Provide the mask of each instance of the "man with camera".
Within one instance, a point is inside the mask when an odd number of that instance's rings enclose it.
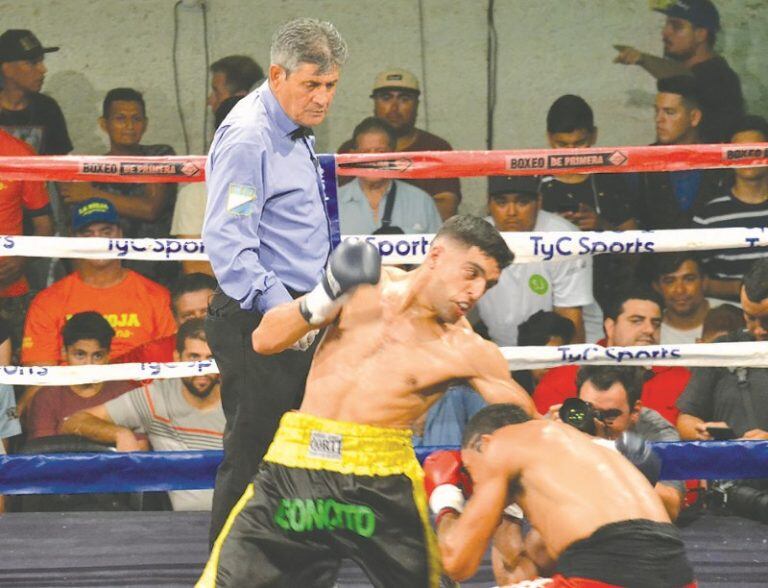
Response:
[[[643,385],[643,369],[634,367],[604,366],[584,366],[579,369],[577,377],[578,398],[567,399],[559,409],[557,414],[561,420],[599,439],[614,441],[628,430],[650,442],[681,441],[674,427],[655,410],[643,407],[640,399]],[[685,489],[684,481],[665,481],[655,483],[654,488],[661,499],[671,520],[676,520],[682,506]]]

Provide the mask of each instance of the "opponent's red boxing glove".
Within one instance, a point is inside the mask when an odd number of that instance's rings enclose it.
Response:
[[[462,471],[461,453],[457,450],[441,450],[432,453],[425,459],[423,466],[425,477],[425,487],[429,500],[430,509],[438,518],[449,509],[461,514],[464,506],[465,498],[461,483],[468,478]]]

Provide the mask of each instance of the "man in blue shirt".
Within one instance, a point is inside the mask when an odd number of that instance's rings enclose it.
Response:
[[[341,68],[347,57],[347,45],[331,23],[300,17],[281,26],[273,36],[268,80],[238,103],[217,130],[207,160],[208,200],[202,237],[220,287],[212,298],[206,323],[207,337],[222,376],[222,404],[227,421],[224,438],[224,459],[218,471],[213,504],[211,535],[213,541],[257,468],[284,412],[300,406],[311,359],[315,330],[290,349],[273,356],[256,355],[251,346],[251,334],[267,310],[310,290],[319,280],[331,249],[330,226],[313,140],[308,128],[322,123],[333,100]]]

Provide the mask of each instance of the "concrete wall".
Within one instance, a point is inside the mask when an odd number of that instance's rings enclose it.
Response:
[[[371,112],[370,87],[376,72],[390,65],[411,68],[424,82],[426,102],[421,104],[418,125],[446,138],[458,149],[484,149],[486,144],[487,69],[487,0],[207,0],[208,41],[211,60],[233,53],[249,54],[266,67],[270,36],[278,24],[295,16],[314,16],[333,21],[350,44],[350,59],[331,115],[317,132],[320,151],[331,151],[349,136],[354,125]],[[562,93],[580,93],[595,108],[601,145],[646,144],[654,138],[650,112],[655,83],[642,69],[612,64],[613,44],[627,44],[658,54],[663,16],[650,12],[645,0],[496,0],[495,17],[498,36],[498,76],[494,142],[496,148],[544,147],[544,119],[550,103]],[[58,100],[65,114],[77,153],[103,153],[107,144],[96,123],[104,93],[114,86],[132,86],[144,92],[151,122],[144,142],[171,143],[180,154],[186,151],[175,97],[173,60],[174,0],[0,0],[3,28],[31,28],[46,45],[60,45],[63,50],[47,57],[49,73],[43,90]],[[717,46],[740,75],[751,112],[768,115],[768,80],[764,54],[768,41],[768,0],[719,0],[724,29]],[[204,124],[206,85],[202,10],[183,6],[179,7],[177,66],[182,108],[189,136],[191,153],[202,153],[205,147]],[[479,212],[484,204],[484,179],[464,180],[466,211]]]

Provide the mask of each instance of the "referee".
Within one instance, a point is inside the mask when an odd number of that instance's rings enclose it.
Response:
[[[331,248],[330,223],[310,127],[320,124],[329,110],[347,53],[346,44],[332,23],[302,17],[283,24],[272,38],[268,80],[239,102],[216,131],[206,164],[208,199],[202,238],[220,286],[210,302],[205,333],[221,373],[223,410],[225,414],[224,457],[217,474],[213,503],[210,539],[212,544],[231,510],[254,475],[284,413],[300,406],[313,351],[314,332],[298,343],[297,349],[270,356],[257,355],[252,348],[250,336],[267,310],[311,290],[321,276]]]

